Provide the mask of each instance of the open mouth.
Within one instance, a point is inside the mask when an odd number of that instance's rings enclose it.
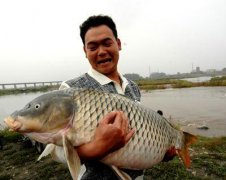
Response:
[[[97,64],[103,64],[109,62],[111,62],[113,60],[110,58],[106,59],[104,59],[97,62]]]
[[[15,120],[11,117],[9,117],[4,120],[6,124],[10,129],[11,130],[15,131],[19,131],[20,127],[21,129],[22,124],[19,122]]]

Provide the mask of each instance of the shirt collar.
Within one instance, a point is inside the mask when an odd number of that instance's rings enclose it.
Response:
[[[88,70],[88,74],[102,85],[109,84],[107,83],[113,82],[116,86],[116,84],[119,85],[118,83],[112,80],[106,76],[100,73],[94,69],[93,68],[90,68],[89,72]],[[127,79],[119,73],[119,75],[122,81],[122,89],[124,93],[126,87],[129,83]]]
[[[102,74],[95,70],[96,69],[91,68],[88,72],[88,74],[92,77],[102,85],[108,84],[108,83],[112,82],[112,80],[106,76]]]

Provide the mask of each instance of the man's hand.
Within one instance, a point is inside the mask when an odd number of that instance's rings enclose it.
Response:
[[[116,150],[124,146],[130,139],[134,133],[134,130],[129,130],[128,118],[125,115],[122,111],[118,111],[116,112],[112,112],[108,114],[100,121],[97,129],[95,134],[94,141],[96,141],[103,144],[108,147],[109,150],[112,151]]]
[[[114,111],[109,113],[102,119],[99,122],[97,129],[96,128],[94,139],[90,142],[86,144],[79,146],[77,149],[79,155],[82,160],[89,160],[98,159],[103,157],[109,153],[118,149],[124,146],[130,139],[133,135],[135,131],[129,129],[129,124],[128,119],[122,111]]]

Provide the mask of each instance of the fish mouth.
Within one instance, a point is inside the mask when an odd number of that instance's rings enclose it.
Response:
[[[107,59],[100,60],[96,63],[99,64],[103,64],[109,62],[113,61],[112,60],[111,58],[107,58]]]
[[[11,129],[9,130],[15,131],[19,131],[22,126],[22,123],[18,121],[17,121],[13,118],[10,116],[5,119],[4,120],[5,124]]]

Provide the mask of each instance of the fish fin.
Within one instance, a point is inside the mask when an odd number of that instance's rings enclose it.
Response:
[[[45,148],[44,150],[38,158],[37,161],[41,160],[41,158],[45,157],[50,154],[54,151],[55,145],[53,144],[48,144]]]
[[[63,146],[68,167],[70,172],[73,179],[73,180],[77,180],[78,179],[78,175],[80,171],[81,165],[80,159],[76,150],[64,134],[63,137]]]
[[[197,136],[195,136],[186,132],[183,132],[184,136],[184,145],[182,149],[179,149],[177,150],[178,154],[182,159],[186,167],[189,168],[190,166],[190,158],[189,151],[188,149],[191,144],[195,143],[196,139],[197,141]]]
[[[166,162],[170,161],[171,160],[177,155],[177,151],[174,145],[173,147],[172,147],[169,149],[167,151],[164,156],[163,161]]]
[[[51,156],[53,160],[59,162],[60,163],[67,164],[67,162],[65,156],[63,147],[59,146],[56,146],[55,144],[55,149],[52,151]]]
[[[111,167],[114,171],[118,177],[120,177],[121,180],[132,180],[132,178],[126,173],[115,166],[112,165]]]

